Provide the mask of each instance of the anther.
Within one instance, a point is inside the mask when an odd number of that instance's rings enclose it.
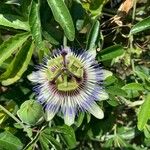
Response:
[[[55,82],[58,78],[63,72],[63,70],[60,70],[56,76],[54,77],[52,81],[50,81],[50,83],[55,84]]]
[[[71,76],[75,78],[77,82],[81,82],[82,80],[82,78],[78,77],[68,70],[67,69],[67,73]]]

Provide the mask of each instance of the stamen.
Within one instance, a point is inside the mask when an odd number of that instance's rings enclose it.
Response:
[[[79,82],[83,79],[78,77],[68,70],[67,69],[67,73],[71,76],[73,77]]]
[[[58,78],[63,72],[65,70],[60,70],[62,71],[58,72],[58,74],[54,77],[52,81],[49,81],[53,84],[55,84],[55,82]]]

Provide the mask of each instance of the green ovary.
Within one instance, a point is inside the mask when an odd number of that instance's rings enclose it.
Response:
[[[46,72],[47,74],[48,80],[51,81],[55,78],[55,84],[58,90],[61,91],[65,92],[70,91],[76,90],[79,86],[79,83],[78,83],[76,78],[72,76],[66,71],[61,72],[61,71],[63,67],[63,60],[62,56],[59,56],[55,58],[48,61],[48,68]],[[69,62],[66,65],[67,70],[77,77],[82,79],[83,77],[84,70],[83,69],[83,65],[81,61],[77,58],[76,57],[71,55],[66,58],[66,62]],[[55,77],[59,74],[59,75],[56,79]]]

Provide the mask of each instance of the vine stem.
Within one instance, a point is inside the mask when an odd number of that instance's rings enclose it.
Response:
[[[65,49],[67,46],[67,39],[65,35],[63,38],[63,45]]]
[[[5,108],[1,105],[0,104],[0,109],[1,109],[8,115],[12,118],[23,127],[26,132],[27,127],[16,117]]]
[[[133,3],[133,8],[132,19],[132,23],[133,23],[135,19],[136,7],[137,0],[134,0]]]
[[[33,139],[22,149],[25,150],[26,150],[31,146],[38,141],[41,131],[45,129],[46,127],[47,126],[43,126],[37,133]]]
[[[36,143],[40,134],[40,131],[38,132],[37,133],[33,139],[25,146],[23,150],[27,150],[31,145],[32,147],[32,144]]]

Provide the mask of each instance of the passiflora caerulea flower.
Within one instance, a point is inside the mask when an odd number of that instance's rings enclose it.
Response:
[[[97,62],[96,62],[94,57],[90,53],[86,51],[82,51],[77,53],[69,48],[63,48],[65,49],[55,51],[52,57],[48,59],[43,64],[38,67],[38,71],[34,72],[28,76],[29,80],[37,84],[34,89],[37,94],[37,98],[39,102],[40,102],[45,106],[45,110],[47,115],[47,120],[51,120],[57,112],[63,112],[65,124],[69,125],[73,124],[76,114],[80,111],[87,111],[93,115],[97,118],[102,119],[104,116],[102,109],[97,105],[96,101],[100,99],[102,91],[104,92],[102,85],[103,79],[103,71]]]

